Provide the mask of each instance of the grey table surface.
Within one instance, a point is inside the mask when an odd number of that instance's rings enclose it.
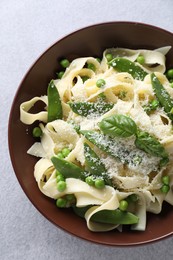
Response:
[[[10,160],[8,149],[8,140],[7,136],[8,126],[8,120],[11,104],[18,86],[25,73],[32,64],[44,50],[60,38],[77,29],[96,23],[112,21],[132,21],[152,24],[167,30],[173,32],[173,0],[83,0],[50,0],[0,0],[0,102],[1,106],[0,111],[0,155],[1,153],[0,165],[0,260],[29,260],[33,259],[40,260],[54,259],[71,260],[86,259],[97,260],[112,259],[121,260],[126,259],[130,260],[155,259],[173,259],[173,237],[169,237],[161,241],[154,243],[136,247],[114,247],[104,246],[87,242],[71,235],[56,227],[41,215],[31,203],[23,192],[15,176]]]

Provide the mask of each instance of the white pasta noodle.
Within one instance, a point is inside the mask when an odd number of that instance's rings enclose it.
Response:
[[[34,176],[41,192],[52,199],[57,200],[72,194],[75,196],[76,202],[75,207],[79,209],[87,207],[84,215],[88,229],[94,232],[99,232],[112,230],[116,228],[121,230],[121,223],[110,223],[93,221],[93,216],[96,216],[98,212],[108,211],[115,212],[120,208],[121,201],[128,201],[128,211],[138,217],[138,223],[131,225],[131,229],[143,231],[146,229],[147,221],[147,212],[151,212],[158,215],[161,211],[164,200],[173,206],[173,175],[172,171],[173,161],[173,137],[172,122],[169,116],[160,105],[158,106],[149,113],[144,108],[157,98],[152,86],[150,74],[153,72],[172,99],[173,97],[173,91],[168,80],[164,74],[166,69],[165,60],[165,56],[170,48],[169,46],[160,48],[156,50],[146,50],[142,49],[136,50],[117,48],[105,49],[101,63],[96,58],[90,57],[78,58],[72,61],[70,65],[66,70],[62,78],[54,81],[55,86],[59,93],[62,107],[62,118],[48,122],[48,96],[34,97],[28,101],[23,102],[20,106],[20,118],[23,123],[29,125],[37,121],[42,133],[40,140],[35,142],[26,153],[40,158],[34,168]],[[155,137],[165,150],[169,157],[169,163],[160,168],[160,157],[153,154],[149,154],[141,148],[137,147],[136,141],[136,135],[129,137],[114,138],[112,144],[106,135],[106,139],[100,144],[103,146],[107,143],[112,154],[98,146],[93,142],[88,141],[87,138],[77,130],[78,127],[82,131],[92,131],[96,135],[102,133],[100,127],[99,123],[105,119],[115,115],[123,115],[132,119],[137,126],[137,129]],[[64,158],[65,162],[80,168],[84,172],[86,178],[92,169],[87,162],[84,146],[87,144],[96,153],[100,161],[99,165],[103,164],[106,172],[106,176],[111,179],[112,185],[107,184],[101,189],[88,184],[82,177],[75,178],[73,174],[69,171],[65,180],[66,184],[66,188],[61,191],[57,189],[57,173],[56,168],[51,159],[62,153],[63,148],[67,148],[69,152]],[[106,56],[108,54],[117,57],[127,59],[134,63],[147,74],[144,79],[137,79],[127,72],[120,72],[108,64]],[[68,101],[77,103],[80,102],[86,104],[98,104],[96,111],[91,109],[86,116],[82,115],[82,106],[78,113],[74,111]],[[163,184],[162,176],[168,176],[169,180],[169,190],[165,193],[161,191]],[[31,109],[36,103],[41,101],[45,105],[44,109],[33,114]],[[99,109],[103,103],[112,105],[108,110],[100,112]],[[139,55],[142,55],[145,61],[143,65],[136,62]],[[129,202],[130,195],[136,196],[137,200],[135,202]],[[100,88],[97,83],[100,78],[105,83]],[[87,64],[93,64],[94,70],[88,69]],[[142,160],[135,164],[133,160],[134,158]],[[114,153],[119,151],[119,156],[115,158]],[[101,176],[100,178],[105,180],[104,174],[100,172]],[[127,149],[128,153],[123,152],[123,149]],[[96,163],[94,156],[92,163]],[[99,141],[96,136],[95,142]],[[83,77],[87,77],[85,81]]]
[[[33,107],[36,102],[41,101],[45,103],[46,106],[47,104],[47,96],[42,96],[44,97],[35,97],[32,99],[26,102],[23,102],[20,107],[20,120],[24,123],[29,125],[33,123],[34,121],[39,120],[45,123],[47,122],[47,111],[42,111],[38,113],[34,114],[29,113],[28,111]]]

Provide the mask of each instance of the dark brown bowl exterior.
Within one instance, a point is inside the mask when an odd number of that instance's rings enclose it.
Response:
[[[155,241],[173,234],[173,208],[166,204],[164,204],[162,213],[158,215],[148,214],[147,224],[147,228],[145,232],[130,231],[130,229],[126,229],[121,233],[115,230],[110,232],[102,233],[95,233],[91,232],[87,229],[85,221],[75,215],[69,210],[58,209],[55,205],[54,201],[48,198],[41,193],[38,188],[35,180],[33,176],[33,169],[37,159],[31,156],[26,153],[28,149],[34,142],[31,133],[32,126],[27,126],[21,123],[19,117],[19,107],[21,103],[35,96],[46,94],[48,82],[55,77],[55,72],[59,70],[58,60],[64,57],[71,59],[84,56],[92,56],[97,57],[101,56],[104,49],[111,47],[123,47],[136,49],[140,48],[153,49],[168,45],[173,46],[173,34],[162,29],[144,24],[129,22],[111,22],[109,23],[99,24],[82,29],[71,34],[58,41],[52,46],[35,62],[26,75],[20,85],[17,92],[12,105],[9,121],[9,148],[11,159],[15,173],[22,188],[30,200],[35,206],[46,218],[57,226],[74,235],[89,241],[107,245],[118,246],[128,246],[144,244]],[[173,48],[169,53],[167,59],[167,68],[173,67]]]

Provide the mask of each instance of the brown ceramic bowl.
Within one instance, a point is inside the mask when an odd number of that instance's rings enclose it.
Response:
[[[121,233],[116,230],[104,233],[95,233],[91,232],[87,229],[85,221],[68,209],[64,210],[58,209],[55,205],[54,201],[43,195],[39,190],[33,175],[33,169],[37,159],[31,156],[26,153],[28,149],[34,142],[31,132],[32,126],[27,126],[21,123],[19,117],[19,107],[21,103],[35,96],[39,96],[46,93],[48,82],[55,77],[55,72],[59,69],[58,60],[64,57],[71,59],[84,56],[92,56],[97,57],[101,56],[104,49],[111,47],[123,47],[136,49],[141,48],[152,49],[169,45],[173,46],[173,34],[169,32],[159,28],[144,24],[129,22],[111,22],[102,24],[95,25],[76,31],[60,40],[43,53],[29,70],[18,88],[11,110],[9,122],[9,149],[14,170],[20,184],[26,194],[30,200],[41,213],[50,221],[60,228],[74,235],[89,241],[107,245],[118,246],[128,246],[144,244],[158,240],[169,236],[173,234],[173,208],[167,204],[163,205],[162,213],[158,215],[148,214],[146,231],[143,232],[131,231],[127,228]],[[173,67],[173,50],[172,48],[167,57],[167,68]]]

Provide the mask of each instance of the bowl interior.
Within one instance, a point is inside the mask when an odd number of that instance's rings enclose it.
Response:
[[[169,205],[164,204],[162,213],[158,215],[148,214],[147,225],[146,231],[142,232],[131,231],[127,228],[121,233],[117,231],[113,231],[104,233],[95,233],[91,232],[87,229],[85,221],[74,214],[69,209],[65,210],[58,209],[55,205],[54,201],[48,198],[41,193],[38,188],[35,180],[33,176],[33,169],[37,159],[31,156],[26,153],[28,149],[34,142],[31,133],[33,126],[26,126],[20,122],[19,107],[21,103],[35,96],[40,96],[46,93],[48,83],[51,79],[56,77],[55,72],[59,70],[58,60],[66,56],[71,60],[77,57],[90,56],[99,57],[106,48],[115,47],[122,47],[136,49],[140,48],[153,49],[168,45],[173,46],[173,34],[161,29],[151,26],[143,24],[128,22],[112,22],[88,27],[75,32],[63,38],[48,49],[33,65],[24,78],[19,87],[13,102],[9,122],[9,146],[10,154],[14,170],[20,184],[26,194],[30,200],[35,206],[46,218],[57,226],[81,238],[97,243],[109,245],[134,245],[152,242],[172,234],[173,232],[173,211]],[[171,49],[167,57],[167,68],[173,67],[173,49]]]

